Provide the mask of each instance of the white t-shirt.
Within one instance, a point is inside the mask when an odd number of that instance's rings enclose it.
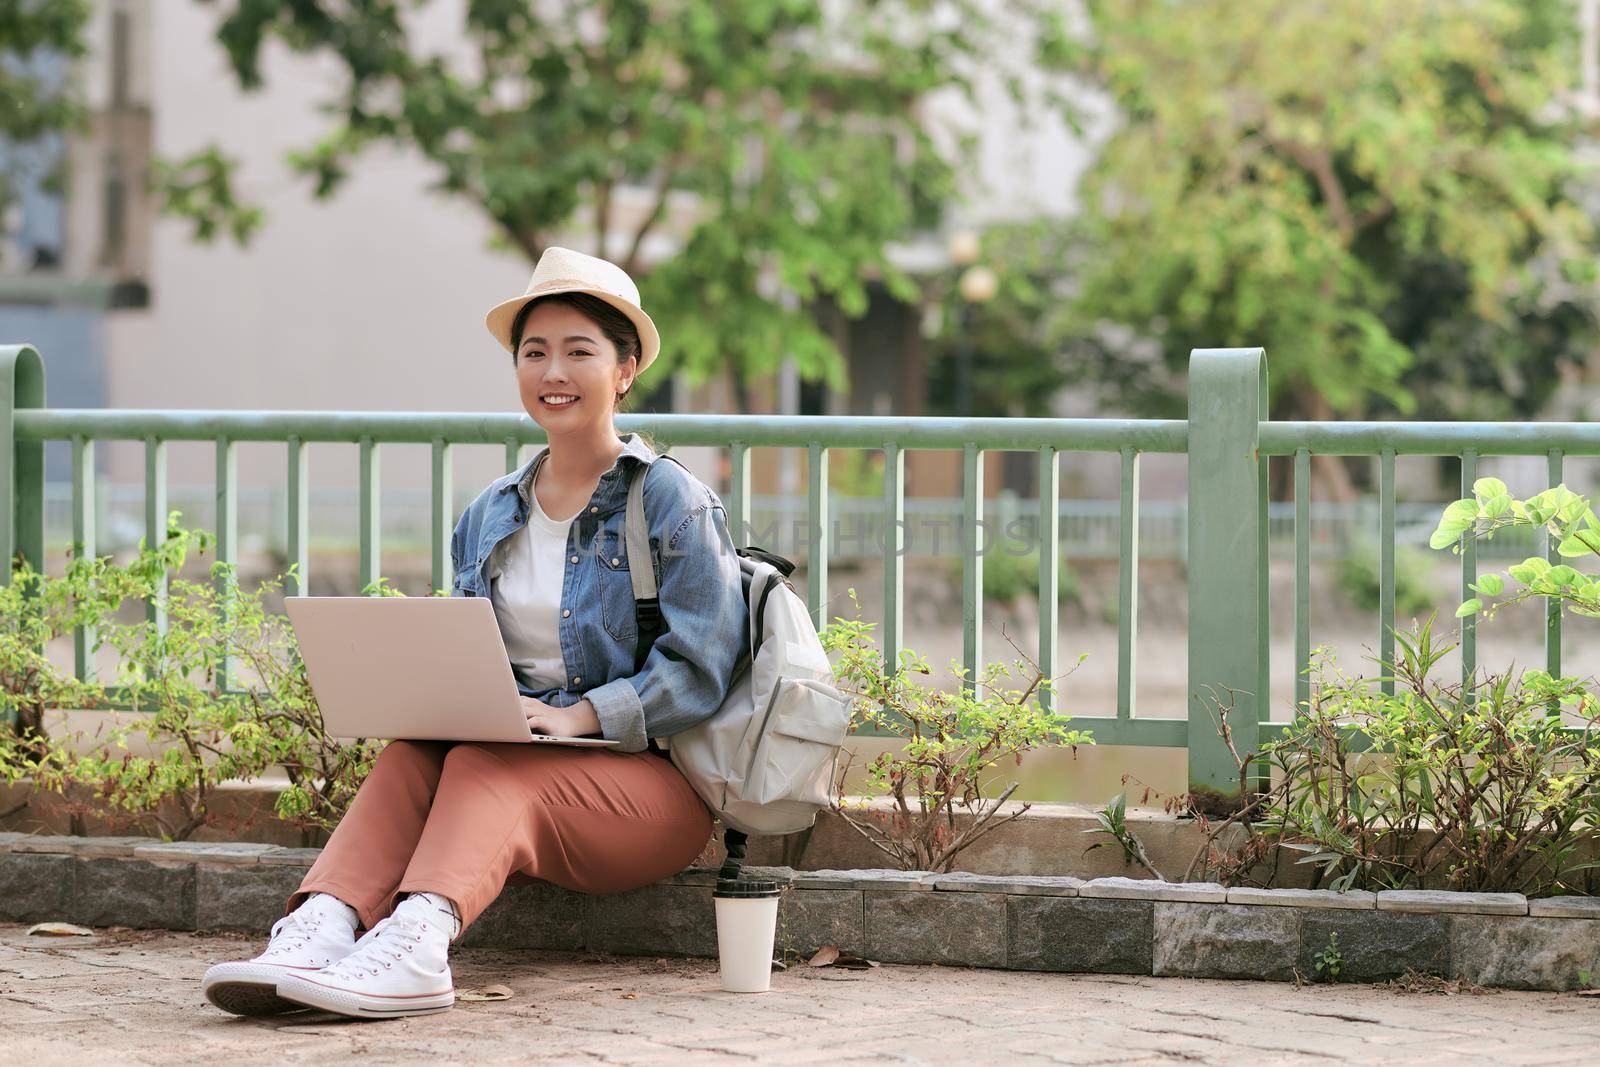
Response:
[[[489,572],[491,600],[515,676],[534,691],[564,686],[568,678],[559,642],[560,609],[568,531],[577,515],[558,521],[547,516],[530,487],[529,521],[498,544],[491,555]]]

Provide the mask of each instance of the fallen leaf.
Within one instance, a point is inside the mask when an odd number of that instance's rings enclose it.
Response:
[[[824,946],[807,962],[810,967],[820,967],[827,966],[835,962],[840,956],[840,950],[833,946]]]
[[[32,926],[26,931],[26,935],[32,935],[37,934],[51,936],[94,936],[95,932],[91,929],[74,924],[59,922],[42,922]]]
[[[869,960],[851,953],[841,953],[838,959],[834,962],[833,966],[841,968],[856,970],[863,970],[879,967],[879,962]]]
[[[619,999],[637,1000],[637,993],[624,993]]]
[[[480,988],[457,993],[457,999],[464,1001],[500,1001],[510,999],[513,994],[512,989],[502,984],[491,984]]]

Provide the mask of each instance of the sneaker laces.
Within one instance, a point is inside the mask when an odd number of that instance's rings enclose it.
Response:
[[[268,948],[262,954],[262,958],[287,953],[304,947],[320,928],[324,917],[303,906],[277,920],[272,926]]]
[[[371,928],[352,952],[324,971],[331,977],[361,979],[367,976],[378,976],[382,970],[392,968],[394,962],[403,960],[423,939],[424,932],[431,929],[428,920],[408,910],[396,910]]]

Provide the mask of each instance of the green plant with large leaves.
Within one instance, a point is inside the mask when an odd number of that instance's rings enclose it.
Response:
[[[1600,575],[1579,568],[1600,554],[1600,520],[1588,499],[1561,484],[1526,499],[1514,498],[1503,480],[1490,477],[1475,480],[1472,496],[1449,503],[1430,539],[1431,547],[1459,553],[1466,541],[1477,538],[1488,540],[1509,528],[1532,527],[1545,531],[1562,559],[1572,559],[1580,565],[1550,562],[1545,556],[1531,556],[1499,573],[1482,574],[1470,587],[1475,595],[1458,606],[1458,618],[1481,614],[1490,618],[1500,607],[1537,597],[1560,603],[1565,612],[1600,619]]]

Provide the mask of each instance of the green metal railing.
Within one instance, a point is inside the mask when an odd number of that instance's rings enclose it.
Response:
[[[903,649],[905,455],[909,449],[959,451],[963,461],[963,667],[974,678],[985,661],[982,640],[984,554],[990,550],[983,479],[985,453],[1028,450],[1038,456],[1039,544],[1059,545],[1060,458],[1065,452],[1116,455],[1121,470],[1117,693],[1114,714],[1076,717],[1103,744],[1188,748],[1190,783],[1228,792],[1237,787],[1235,766],[1217,734],[1207,694],[1238,693],[1230,723],[1240,752],[1283,726],[1268,721],[1267,464],[1271,456],[1293,457],[1296,504],[1295,688],[1297,704],[1309,698],[1310,621],[1309,472],[1312,455],[1376,456],[1380,473],[1380,649],[1392,655],[1395,602],[1394,467],[1397,454],[1460,456],[1464,492],[1469,493],[1479,457],[1494,455],[1545,455],[1555,485],[1565,456],[1600,456],[1600,424],[1272,423],[1267,419],[1265,354],[1258,348],[1194,351],[1190,366],[1188,420],[619,415],[619,431],[642,430],[667,446],[715,446],[731,455],[731,484],[724,496],[736,541],[749,543],[751,448],[805,448],[808,458],[806,597],[818,626],[828,623],[828,461],[833,449],[870,449],[884,452],[885,568],[879,646],[891,664]],[[236,445],[266,441],[285,446],[287,554],[300,579],[287,593],[301,594],[309,574],[307,445],[326,442],[349,444],[359,451],[359,573],[363,584],[380,577],[379,459],[385,444],[428,444],[432,455],[431,581],[436,590],[450,585],[451,449],[457,445],[503,445],[507,471],[517,466],[523,445],[545,440],[538,426],[526,416],[463,414],[52,410],[45,407],[43,364],[31,346],[0,347],[0,496],[11,508],[0,528],[0,553],[43,561],[43,445],[66,440],[72,448],[74,539],[84,552],[94,552],[93,448],[96,441],[142,441],[145,455],[145,525],[152,542],[165,534],[167,442],[208,440],[216,449],[217,557],[233,563],[238,548]],[[1154,718],[1137,714],[1136,669],[1140,457],[1150,453],[1188,454],[1188,717]],[[1057,676],[1059,552],[1039,552],[1037,663],[1046,677]],[[1560,616],[1551,610],[1545,632],[1548,667],[1560,670]],[[1463,672],[1475,669],[1475,629],[1469,619],[1463,629]],[[88,678],[93,635],[78,634],[76,669]],[[1461,558],[1462,589],[1476,580],[1476,555],[1469,545]]]

